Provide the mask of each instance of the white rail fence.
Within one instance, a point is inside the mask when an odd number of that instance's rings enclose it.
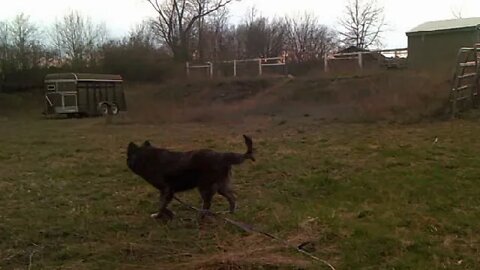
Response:
[[[212,79],[214,75],[214,68],[215,64],[219,65],[220,64],[232,64],[233,77],[238,77],[238,65],[241,63],[245,63],[254,62],[258,63],[258,76],[263,76],[265,68],[278,66],[282,66],[284,75],[287,75],[287,67],[285,57],[270,57],[268,58],[261,58],[249,59],[235,60],[221,61],[216,63],[208,62],[204,64],[197,65],[193,65],[186,61],[186,73],[187,77],[190,77],[192,69],[205,69],[207,74]]]
[[[274,57],[221,61],[217,62],[207,62],[203,64],[193,64],[189,62],[186,62],[186,73],[187,77],[190,77],[193,70],[203,70],[208,78],[213,78],[217,70],[221,70],[220,66],[232,65],[226,68],[232,71],[233,77],[237,77],[239,74],[239,64],[257,63],[256,71],[255,73],[259,76],[265,75],[265,68],[283,66],[283,75],[287,75],[287,63],[285,55],[280,57]],[[389,67],[401,67],[406,63],[406,59],[408,56],[408,48],[399,48],[397,49],[376,50],[361,52],[343,53],[329,54],[325,54],[324,59],[324,71],[329,73],[331,64],[333,61],[354,60],[358,62],[358,67],[362,70],[365,68],[366,56],[369,55],[377,56],[377,61],[382,65]]]
[[[204,65],[192,65],[188,62],[186,62],[186,69],[187,77],[190,77],[190,73],[192,69],[205,69],[208,77],[212,78],[213,76],[213,63],[209,62],[208,62]]]
[[[388,62],[393,62],[390,64],[394,65],[396,59],[406,59],[408,56],[408,48],[399,48],[397,49],[375,50],[371,51],[359,52],[345,53],[329,54],[325,54],[324,59],[324,71],[327,72],[330,70],[330,65],[329,67],[330,62],[334,61],[349,60],[358,60],[358,66],[360,69],[364,69],[364,61],[365,55],[372,55],[379,54],[385,57],[386,62],[388,67],[389,63]]]

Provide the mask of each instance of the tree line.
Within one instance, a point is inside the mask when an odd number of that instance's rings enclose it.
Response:
[[[196,61],[200,62],[288,55],[288,61],[300,63],[321,60],[325,54],[344,46],[352,45],[363,48],[378,44],[383,28],[383,9],[373,0],[350,0],[345,9],[345,13],[339,21],[342,29],[334,29],[321,23],[318,17],[310,13],[294,16],[271,18],[263,16],[253,7],[238,24],[233,24],[230,19],[229,6],[233,0],[145,0],[145,5],[150,5],[157,15],[146,19],[140,24],[134,27],[124,37],[115,39],[110,38],[105,23],[93,23],[91,18],[76,11],[70,12],[44,29],[34,24],[28,15],[20,14],[9,21],[0,21],[0,84],[5,88],[11,82],[28,81],[42,77],[47,72],[64,71],[118,73],[131,80],[160,80],[170,76],[187,61]]]

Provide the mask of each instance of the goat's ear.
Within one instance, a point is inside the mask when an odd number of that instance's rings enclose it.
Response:
[[[128,146],[128,153],[131,153],[139,148],[135,143],[131,142],[130,142]]]
[[[143,144],[142,146],[148,147],[152,146],[152,145],[149,140],[146,140]]]

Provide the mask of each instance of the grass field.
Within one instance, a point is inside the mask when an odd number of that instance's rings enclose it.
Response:
[[[238,212],[232,218],[255,225],[294,244],[310,241],[312,253],[330,262],[338,269],[480,269],[480,157],[479,122],[462,120],[408,125],[378,124],[335,124],[308,118],[284,121],[265,117],[250,121],[227,124],[199,123],[142,125],[116,119],[108,126],[102,118],[50,120],[30,118],[0,118],[0,269],[327,269],[263,236],[247,234],[222,221],[212,220],[199,224],[195,213],[174,202],[171,207],[176,213],[175,221],[165,224],[151,219],[148,215],[156,210],[157,192],[128,170],[125,163],[125,149],[128,142],[149,139],[156,145],[181,150],[204,147],[226,150],[244,151],[241,134],[252,134],[258,153],[256,163],[247,163],[235,169],[234,184],[239,204]],[[201,204],[196,191],[180,195],[184,200],[195,205]],[[214,199],[214,210],[227,210],[227,204],[220,196]]]

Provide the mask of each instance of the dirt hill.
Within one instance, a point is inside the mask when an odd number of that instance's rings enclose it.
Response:
[[[324,120],[357,121],[376,121],[381,120],[404,121],[415,121],[425,117],[436,116],[445,112],[449,86],[448,80],[434,79],[428,76],[399,71],[345,77],[259,78],[235,80],[176,82],[160,85],[131,85],[127,87],[130,116],[136,121],[147,122],[205,121],[240,120],[250,116],[260,116],[284,118],[299,117],[311,117]]]

